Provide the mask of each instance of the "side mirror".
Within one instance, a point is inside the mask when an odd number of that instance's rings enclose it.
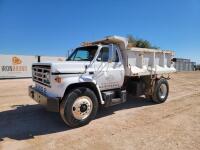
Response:
[[[109,57],[108,62],[111,63],[113,59],[114,55],[113,56],[114,52],[114,46],[115,45],[111,44],[109,46]]]

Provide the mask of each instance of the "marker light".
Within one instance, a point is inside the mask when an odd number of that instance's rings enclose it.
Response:
[[[61,83],[62,82],[62,78],[58,76],[55,78],[55,80],[57,83]]]

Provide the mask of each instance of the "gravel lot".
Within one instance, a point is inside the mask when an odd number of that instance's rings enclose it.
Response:
[[[102,150],[111,149],[153,149],[151,150],[162,149],[179,149],[183,150],[194,149],[200,149],[200,72],[186,72],[173,74],[169,82],[170,86],[170,95],[166,103],[154,105],[150,100],[141,98],[135,99],[130,97],[127,103],[111,107],[100,111],[96,119],[92,121],[89,125],[74,129],[71,129],[66,126],[61,119],[58,113],[47,112],[43,107],[38,105],[27,96],[27,87],[32,83],[31,79],[5,80],[0,80],[0,149],[83,149],[104,149]]]

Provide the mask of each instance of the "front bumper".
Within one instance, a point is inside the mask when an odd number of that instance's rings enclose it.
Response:
[[[55,112],[59,112],[59,103],[60,99],[58,98],[49,97],[45,95],[38,91],[35,87],[29,86],[29,95],[33,100],[42,105],[46,107],[45,108],[49,111]]]

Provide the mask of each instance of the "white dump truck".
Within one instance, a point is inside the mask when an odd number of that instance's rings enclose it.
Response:
[[[57,62],[35,63],[32,66],[32,77],[34,84],[29,87],[29,94],[36,102],[45,106],[49,111],[60,112],[61,117],[68,126],[73,127],[81,126],[89,123],[96,116],[97,112],[100,107],[107,107],[126,102],[126,95],[129,94],[136,96],[141,96],[143,95],[151,99],[156,103],[161,103],[166,101],[169,91],[168,78],[169,80],[169,74],[175,72],[172,59],[174,54],[172,51],[165,51],[154,49],[139,48],[133,47],[129,47],[127,38],[116,36],[110,36],[101,40],[84,43],[73,51],[69,57],[63,62]]]

